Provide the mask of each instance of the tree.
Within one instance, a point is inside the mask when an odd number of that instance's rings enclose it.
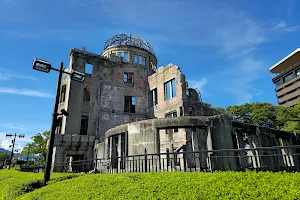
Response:
[[[238,121],[251,124],[272,128],[283,130],[290,132],[295,132],[300,133],[300,102],[293,108],[287,108],[280,106],[276,106],[269,103],[261,102],[251,104],[247,103],[242,105],[228,106],[226,109],[222,108],[214,108],[218,113],[229,116]]]
[[[238,106],[230,106],[226,108],[226,111],[233,115],[234,119],[247,123],[253,124],[265,127],[273,128],[278,129],[283,129],[289,121],[290,121],[298,116],[298,111],[297,111],[293,108],[287,108],[280,106],[275,106],[269,103],[254,103],[250,104],[246,103],[246,104]]]
[[[30,155],[34,154],[38,154],[40,155],[40,159],[43,163],[45,161],[47,153],[47,142],[49,138],[50,132],[51,131],[46,131],[42,133],[38,133],[31,137],[31,139],[34,141],[31,143],[27,143],[21,153],[22,154],[27,154],[29,153]]]
[[[199,102],[200,104],[209,108],[212,108],[211,104],[204,102]]]
[[[5,160],[8,160],[10,157],[8,153],[6,152],[0,152],[0,163],[3,167]]]
[[[296,106],[295,105],[293,112],[294,110],[293,116],[294,114],[294,118],[293,118],[284,125],[283,130],[290,132],[293,132],[300,133],[300,100]]]

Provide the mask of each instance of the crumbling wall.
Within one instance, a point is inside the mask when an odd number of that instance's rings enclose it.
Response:
[[[234,149],[235,147],[234,140],[232,132],[232,127],[231,122],[227,117],[223,116],[219,116],[214,118],[211,125],[211,130],[212,146],[214,150],[225,149]],[[233,157],[236,156],[235,152],[231,152],[227,151],[229,152],[219,152],[213,153],[211,160],[212,160],[214,165],[213,167],[214,169],[227,170],[237,170],[238,168],[238,162],[237,158]],[[226,157],[228,156],[232,156],[230,158]]]
[[[92,93],[92,100],[91,115],[93,116],[91,120],[96,124],[96,136],[100,141],[104,141],[104,133],[111,128],[126,123],[147,119],[148,91],[149,90],[147,81],[149,73],[151,73],[151,70],[145,67],[135,65],[128,63],[106,63],[109,61],[99,59],[95,66],[95,74],[93,78],[93,85],[97,88]],[[125,96],[132,96],[136,97],[135,113],[124,112],[124,100]],[[124,73],[128,72],[133,73],[134,77],[133,83],[124,83]]]
[[[153,105],[154,115],[155,118],[165,118],[168,113],[176,111],[177,117],[184,116],[183,111],[184,113],[183,106],[184,99],[185,93],[185,76],[181,72],[179,67],[172,64],[168,64],[168,65],[161,67],[157,69],[156,73],[155,73],[149,77],[149,85],[150,91],[157,89],[157,104]],[[168,150],[173,153],[173,150],[178,148],[186,143],[186,133],[185,129],[179,128],[181,129],[175,129],[172,131],[166,132],[166,130],[159,130],[160,136],[160,152],[164,154]],[[176,91],[176,95],[174,98],[166,99],[166,94],[165,83],[175,78]]]
[[[209,116],[218,115],[219,113],[215,110],[212,108],[210,108],[201,103],[199,99],[200,98],[199,95],[196,90],[192,88],[188,88],[188,93],[186,96],[185,111],[186,109],[185,115],[188,116]]]

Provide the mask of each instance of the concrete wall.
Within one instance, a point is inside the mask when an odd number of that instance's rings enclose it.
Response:
[[[62,85],[66,85],[66,94],[65,101],[59,105],[59,109],[63,108],[68,111],[69,116],[63,118],[62,129],[61,134],[80,135],[81,117],[84,115],[89,117],[87,135],[92,135],[102,143],[104,140],[104,135],[107,130],[118,125],[135,121],[143,120],[148,118],[149,88],[148,81],[148,76],[154,73],[154,69],[150,67],[150,58],[156,66],[157,60],[153,55],[133,47],[129,47],[125,50],[131,50],[132,55],[130,60],[132,61],[134,53],[142,54],[146,57],[148,62],[144,65],[136,64],[132,62],[122,62],[122,58],[113,56],[111,60],[102,56],[85,51],[76,49],[72,49],[70,53],[70,63],[68,69],[69,73],[73,70],[87,74],[84,84],[70,80],[70,75],[64,76]],[[59,150],[55,155],[66,155],[83,154],[88,159],[93,159],[93,144],[83,151],[73,150],[66,147]],[[136,100],[135,113],[124,112],[124,100],[125,96],[135,96]],[[124,72],[130,72],[134,73],[134,78],[133,83],[124,83]],[[90,87],[90,101],[83,101],[84,89],[87,85]],[[93,68],[91,74],[86,73],[86,64],[91,64]],[[116,47],[110,50],[118,50]]]

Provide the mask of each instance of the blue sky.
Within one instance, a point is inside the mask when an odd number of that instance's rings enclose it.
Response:
[[[54,0],[50,1],[32,0],[0,0],[0,30],[1,44],[0,53],[1,57],[0,68],[0,143],[2,147],[6,147],[10,141],[5,139],[5,133],[26,133],[26,139],[17,139],[17,147],[21,148],[29,139],[31,135],[50,129],[52,112],[57,78],[57,73],[53,72],[46,74],[32,70],[31,64],[34,57],[42,58],[51,62],[54,66],[58,66],[62,60],[67,68],[69,61],[68,53],[71,48],[86,47],[87,51],[100,54],[103,50],[104,42],[114,34],[123,33],[141,36],[151,43],[156,53],[160,66],[172,63],[180,67],[192,87],[198,87],[202,94],[203,101],[210,103],[214,106],[221,107],[249,102],[268,102],[277,104],[273,85],[271,81],[272,75],[269,71],[269,67],[299,47],[300,15],[296,13],[300,6],[300,2],[296,0],[280,0],[276,1],[246,0],[203,1],[197,0],[153,0],[149,1],[137,0],[120,1],[112,0]]]

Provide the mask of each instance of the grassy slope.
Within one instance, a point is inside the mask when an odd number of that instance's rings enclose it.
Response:
[[[131,199],[137,198],[142,199],[236,199],[300,199],[300,173],[292,173],[248,172],[244,173],[240,172],[235,173],[231,172],[201,173],[185,173],[181,172],[167,173],[143,173],[121,174],[102,174],[84,175],[70,180],[66,180],[52,184],[19,197],[19,199],[51,199],[55,200],[64,199]]]
[[[44,180],[43,179],[44,173],[37,173],[21,172],[13,169],[9,170],[5,169],[4,170],[0,170],[0,200],[3,199],[12,199],[12,197],[8,195],[12,193],[17,193],[14,191],[19,190],[18,192],[23,192],[19,189],[23,190],[22,185],[27,184],[31,182]],[[51,175],[51,179],[52,183],[54,183],[59,180],[70,176],[70,174],[62,173],[54,173],[52,174]]]

